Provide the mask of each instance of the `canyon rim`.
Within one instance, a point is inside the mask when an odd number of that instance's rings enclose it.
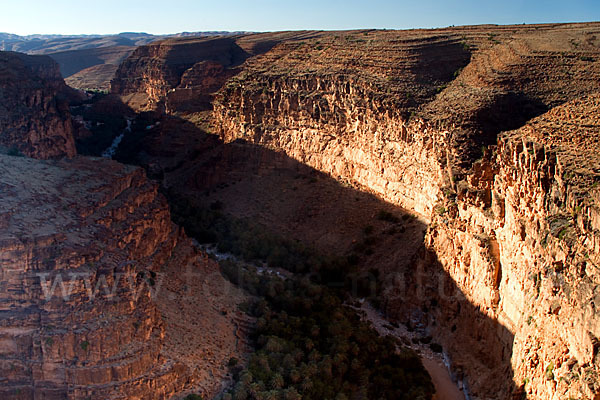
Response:
[[[106,38],[45,39],[30,54],[0,51],[0,392],[6,399],[310,399],[431,398],[502,399],[600,399],[600,27],[600,23],[505,25],[490,25],[411,30],[286,31],[265,33],[225,32],[154,37],[139,34]],[[27,46],[26,38],[11,38],[13,45]]]

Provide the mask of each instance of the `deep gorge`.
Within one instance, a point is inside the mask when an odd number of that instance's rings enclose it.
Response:
[[[17,101],[46,111],[50,139],[44,141],[43,123],[27,125],[7,114],[5,128],[34,139],[22,140],[16,133],[1,144],[37,158],[73,157],[75,143],[79,153],[97,157],[123,132],[113,161],[77,156],[74,161],[35,161],[2,155],[4,169],[51,168],[56,183],[75,168],[89,173],[91,185],[62,194],[83,205],[74,217],[60,204],[53,209],[66,220],[47,220],[48,227],[62,228],[75,263],[50,262],[58,239],[43,236],[30,241],[14,230],[20,244],[4,245],[3,257],[9,259],[17,248],[32,254],[24,271],[79,267],[93,272],[97,263],[125,256],[149,265],[142,270],[169,277],[170,293],[183,294],[188,287],[177,274],[178,260],[190,260],[214,279],[214,286],[230,287],[213,260],[190,243],[189,237],[216,244],[247,259],[297,273],[297,281],[288,280],[290,295],[278,279],[247,275],[260,282],[228,299],[199,297],[182,309],[195,316],[193,327],[180,328],[182,297],[165,298],[162,307],[142,301],[142,317],[128,315],[127,327],[140,317],[156,344],[148,358],[122,351],[128,339],[100,346],[114,346],[114,363],[129,359],[134,368],[106,379],[107,368],[98,357],[81,362],[92,340],[62,330],[54,335],[70,335],[62,351],[51,346],[34,319],[25,324],[41,339],[24,345],[19,318],[4,327],[3,369],[14,389],[41,382],[42,392],[63,395],[73,375],[81,392],[68,391],[70,397],[129,389],[129,396],[163,398],[195,392],[214,397],[224,381],[234,386],[252,379],[241,368],[253,342],[239,346],[239,325],[252,337],[252,324],[266,316],[273,325],[257,325],[264,335],[289,334],[275,327],[288,323],[303,331],[305,322],[289,321],[287,313],[299,318],[295,296],[314,292],[345,325],[354,319],[328,301],[328,289],[348,303],[367,298],[391,324],[415,331],[448,359],[452,376],[471,399],[597,399],[600,394],[600,251],[598,189],[600,166],[597,158],[600,105],[597,24],[560,24],[533,26],[465,27],[418,31],[369,30],[338,32],[304,31],[194,39],[169,39],[139,47],[118,68],[109,93],[72,101],[72,119],[61,102],[47,100],[65,88],[51,75],[51,91]],[[88,254],[69,228],[85,229],[86,220],[104,226],[84,240],[104,239],[96,255]],[[263,343],[254,337],[260,355],[301,343],[288,337]],[[59,306],[49,308],[30,294],[18,298],[40,315],[58,315]],[[297,379],[288,373],[263,380],[293,397],[297,395],[284,385]],[[20,358],[21,372],[11,369],[13,342],[35,355]],[[47,195],[49,188],[28,186],[32,206]],[[183,345],[178,339],[203,329],[211,335]],[[102,374],[106,392],[83,388]],[[250,305],[252,295],[271,299],[270,307]],[[249,370],[261,376],[260,359],[250,355]],[[81,322],[92,325],[102,319],[90,309]],[[15,312],[14,297],[3,296],[5,312]],[[3,184],[12,188],[20,179],[7,172]],[[370,386],[360,399],[383,395]],[[119,226],[138,226],[120,239]],[[57,354],[74,360],[64,371]],[[7,222],[20,212],[6,206]],[[396,347],[383,339],[377,352]],[[95,169],[109,170],[107,183]],[[310,388],[321,397],[337,394]],[[57,138],[56,127],[62,124],[65,135]],[[55,154],[57,139],[67,147]],[[208,303],[210,311],[198,314],[196,310]],[[30,370],[33,359],[43,374]],[[200,359],[201,369],[188,367]]]

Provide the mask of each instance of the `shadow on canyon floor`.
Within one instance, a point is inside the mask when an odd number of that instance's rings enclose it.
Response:
[[[360,270],[361,276],[370,280],[375,302],[391,323],[398,322],[419,333],[426,340],[440,342],[450,358],[456,379],[465,381],[481,398],[502,398],[499,393],[505,394],[505,398],[524,398],[523,391],[513,385],[511,363],[513,336],[507,328],[489,318],[466,299],[438,261],[434,253],[425,248],[423,241],[427,225],[403,209],[386,202],[365,190],[337,180],[279,152],[239,140],[231,143],[224,143],[216,136],[207,134],[190,123],[178,118],[145,114],[138,116],[131,133],[125,135],[116,156],[119,161],[143,166],[151,178],[157,180],[170,195],[188,198],[198,210],[216,210],[234,220],[250,221],[272,236],[276,235],[295,242],[324,256],[342,256],[352,268]],[[342,282],[330,281],[325,283],[338,288]]]
[[[183,177],[176,170],[162,178],[171,189],[195,199],[199,207],[205,208],[217,205],[224,212],[237,219],[247,219],[264,226],[266,230],[299,242],[326,256],[342,256],[357,265],[359,281],[352,280],[353,295],[361,297],[365,275],[377,288],[372,286],[375,302],[391,322],[399,322],[416,331],[426,340],[431,336],[442,344],[451,357],[456,378],[462,380],[488,398],[499,398],[498,393],[514,394],[519,398],[521,392],[511,384],[513,375],[510,363],[513,339],[511,332],[496,321],[489,318],[467,300],[438,261],[435,253],[425,248],[423,241],[427,225],[402,209],[390,204],[367,192],[338,181],[278,152],[241,141],[226,144],[220,143],[207,154],[203,153],[181,166]],[[331,286],[342,285],[342,282],[325,282]]]

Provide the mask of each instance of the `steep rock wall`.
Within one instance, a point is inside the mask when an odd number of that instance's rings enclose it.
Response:
[[[181,289],[183,284],[194,285],[190,280],[175,284],[188,269],[205,278],[209,275],[216,286],[227,286],[216,270],[216,266],[192,247],[189,240],[171,221],[166,201],[146,178],[142,170],[105,160],[76,158],[71,161],[45,162],[17,157],[0,156],[3,198],[1,209],[0,272],[0,392],[5,398],[18,399],[48,398],[165,399],[188,390],[197,390],[208,396],[218,391],[226,371],[226,362],[236,351],[235,326],[217,308],[230,309],[234,307],[211,289],[212,298],[202,290],[210,290],[213,286],[200,285],[193,296]],[[181,326],[181,317],[174,321],[169,315],[183,312],[195,312],[187,321],[205,323],[204,335],[198,335],[195,326]],[[178,298],[193,300],[196,311],[184,303],[169,307]],[[190,342],[189,354],[184,356],[185,347],[180,343],[184,340]],[[193,353],[201,348],[204,354]]]
[[[68,109],[67,97],[72,94],[60,75],[58,64],[46,56],[28,56],[20,53],[0,52],[0,145],[6,147],[15,149],[28,156],[42,159],[74,156],[76,152],[73,136],[73,126]]]
[[[583,121],[585,115],[596,113],[597,99],[577,100],[540,117],[541,128],[557,125],[552,113],[567,113],[558,120],[571,139],[559,149],[537,137],[535,146],[526,129],[501,137],[497,148],[487,147],[483,159],[466,169],[464,161],[473,156],[461,150],[462,143],[472,148],[477,129],[511,127],[496,121],[510,117],[516,106],[532,106],[530,100],[495,89],[480,89],[461,114],[445,123],[441,118],[430,118],[437,123],[409,116],[389,98],[381,97],[367,83],[351,76],[327,76],[306,74],[300,77],[250,73],[230,80],[220,93],[214,112],[214,130],[228,142],[240,138],[280,151],[341,181],[352,182],[392,203],[414,210],[431,222],[422,258],[415,261],[415,270],[399,271],[403,282],[391,281],[387,290],[386,308],[392,318],[424,325],[444,346],[456,374],[474,398],[491,399],[525,395],[533,399],[584,398],[595,399],[598,394],[598,313],[594,306],[597,288],[596,231],[590,227],[596,205],[577,203],[595,198],[580,191],[577,198],[563,182],[575,173],[560,166],[568,153],[573,167],[584,155],[579,133],[596,130],[596,122]],[[426,117],[431,109],[450,106],[447,100],[458,94],[468,74],[423,109]],[[594,90],[587,80],[565,96],[563,101]],[[588,167],[588,180],[596,175],[597,163]],[[532,115],[518,115],[518,123]],[[595,147],[592,138],[584,144]],[[487,113],[498,114],[486,121]]]
[[[162,40],[136,49],[130,57],[120,64],[111,83],[111,92],[121,97],[128,105],[137,110],[160,110],[169,113],[186,113],[210,110],[214,92],[221,88],[226,80],[240,72],[239,66],[248,58],[266,52],[279,42],[316,36],[319,32],[303,31],[279,32],[210,38],[183,38]]]
[[[388,201],[408,207],[428,217],[440,193],[440,184],[445,178],[445,151],[443,138],[444,134],[422,122],[408,123],[399,110],[387,103],[385,99],[377,98],[370,87],[361,85],[350,78],[313,76],[300,79],[267,79],[253,83],[249,90],[243,82],[230,82],[223,92],[223,99],[215,106],[215,130],[228,142],[240,138],[275,149],[280,149],[299,161],[329,174],[337,179],[356,183],[367,188]],[[239,110],[229,109],[230,104],[239,104]]]
[[[376,113],[373,103],[361,108],[347,98],[363,99],[358,88],[344,93],[348,86],[321,100],[302,98],[302,85],[312,85],[322,93],[331,93],[331,88],[316,80],[288,83],[291,100],[276,92],[264,96],[239,100],[241,114],[216,115],[226,141],[242,138],[284,151],[293,158],[328,173],[337,179],[357,183],[387,200],[422,213],[432,221],[426,240],[429,255],[419,261],[423,276],[440,276],[440,268],[459,290],[445,296],[443,282],[434,277],[434,283],[412,282],[429,288],[409,289],[410,294],[419,289],[419,296],[398,296],[392,292],[387,304],[389,313],[405,321],[410,315],[402,306],[410,303],[415,310],[427,305],[431,309],[425,322],[449,352],[455,370],[466,374],[466,383],[474,395],[481,398],[493,398],[499,393],[526,393],[537,400],[570,396],[594,399],[598,392],[598,313],[595,307],[598,288],[598,245],[595,189],[587,196],[599,167],[593,159],[582,174],[587,174],[587,185],[571,190],[566,177],[572,178],[582,155],[577,149],[577,133],[582,126],[597,129],[597,122],[581,122],[576,119],[585,115],[596,115],[597,97],[575,103],[578,109],[569,112],[572,102],[565,106],[567,114],[577,122],[570,126],[566,117],[561,128],[573,135],[574,141],[556,149],[549,143],[528,138],[529,127],[502,137],[497,148],[490,148],[464,180],[455,181],[446,158],[449,152],[448,131],[440,131],[421,121],[402,123],[401,116],[389,116],[389,109]],[[541,123],[540,132],[561,109],[556,109]],[[337,110],[337,115],[317,118],[330,107]],[[269,92],[278,83],[264,84]],[[570,169],[565,166],[564,157],[570,158]],[[348,109],[361,110],[353,115]],[[437,304],[431,307],[432,297]]]
[[[594,95],[558,107],[529,123],[519,130],[503,134],[496,149],[490,150],[484,159],[476,164],[468,186],[457,187],[457,197],[447,199],[433,221],[428,237],[428,243],[464,294],[488,316],[502,323],[513,335],[511,363],[515,382],[530,398],[541,399],[568,398],[596,398],[600,392],[598,373],[600,369],[598,339],[600,315],[596,307],[599,281],[597,201],[598,162],[595,155],[585,153],[596,149],[596,138],[600,126],[598,118],[599,97]],[[447,341],[451,347],[457,336]]]
[[[408,32],[366,31],[321,33],[306,39],[279,43],[263,54],[246,60],[240,73],[225,83],[214,101],[213,131],[229,142],[239,138],[276,150],[301,162],[415,212],[431,223],[421,258],[414,259],[413,269],[402,270],[389,278],[385,307],[391,317],[423,327],[443,343],[457,377],[475,398],[495,399],[526,395],[534,399],[577,397],[596,399],[597,393],[597,326],[594,296],[596,273],[594,229],[587,228],[579,212],[592,222],[596,206],[577,204],[563,182],[573,173],[559,167],[568,151],[582,146],[575,138],[561,150],[537,137],[538,145],[527,147],[521,143],[533,141],[525,130],[502,136],[497,147],[482,148],[496,143],[501,132],[516,129],[547,110],[598,90],[597,23],[514,27],[470,27]],[[571,208],[558,212],[548,199],[568,199]],[[560,126],[568,132],[590,125],[576,118],[571,126]],[[191,85],[198,85],[207,73],[194,76]],[[585,246],[589,259],[579,260]],[[134,93],[147,91],[142,83]],[[586,155],[579,151],[576,160]]]
[[[174,47],[169,40],[145,46],[140,47],[120,65],[111,84],[111,91],[119,95],[132,97],[136,95],[145,97],[137,100],[139,108],[152,109],[158,107],[169,91],[179,85],[183,77],[185,86],[185,78],[184,73],[189,69],[193,69],[197,63],[208,62],[227,67],[241,62],[245,57],[245,52],[236,44],[235,39],[227,37],[214,39],[189,39],[181,40]]]

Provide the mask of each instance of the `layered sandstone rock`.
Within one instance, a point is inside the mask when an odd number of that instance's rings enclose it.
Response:
[[[530,118],[560,104],[597,90],[598,67],[594,33],[599,27],[570,25],[508,30],[502,28],[450,30],[443,39],[434,34],[396,33],[393,52],[385,53],[384,33],[361,33],[367,45],[355,44],[357,35],[345,39],[345,51],[327,43],[279,45],[265,55],[248,61],[245,72],[226,83],[215,109],[215,129],[226,141],[241,138],[278,150],[339,180],[354,182],[393,203],[415,210],[432,223],[426,238],[426,248],[414,271],[400,271],[401,281],[390,284],[386,309],[398,318],[423,324],[444,343],[456,371],[466,374],[465,384],[476,398],[501,398],[524,392],[537,399],[597,396],[597,312],[593,307],[596,269],[594,228],[581,231],[592,218],[594,206],[578,204],[594,198],[581,189],[578,200],[564,188],[565,173],[556,149],[531,144],[526,129],[502,138],[497,150],[485,149],[485,161],[472,162],[482,155],[481,146],[493,145],[501,131],[517,128]],[[586,113],[596,114],[594,97],[552,111],[538,125],[555,124],[553,113],[567,115],[577,108],[579,116],[553,130],[570,134],[561,149],[571,153],[571,164],[584,157],[592,163],[587,172],[596,170],[593,159],[581,152],[583,142],[594,145],[595,122],[581,120]],[[428,44],[443,49],[450,74],[432,67],[426,53]],[[433,76],[423,78],[411,64],[411,53]],[[471,52],[470,63],[462,68],[464,50]],[[570,204],[570,208],[558,211],[551,203]],[[388,60],[396,54],[402,54],[396,62]],[[548,81],[548,73],[561,79]],[[439,84],[437,96],[430,89]]]
[[[133,54],[120,65],[114,78],[111,82],[111,91],[125,96],[135,94],[139,95],[143,93],[142,106],[149,109],[157,107],[159,102],[165,97],[170,89],[178,86],[185,71],[194,68],[195,63],[210,62],[228,66],[242,61],[244,56],[242,50],[237,46],[233,38],[195,39],[184,39],[185,43],[181,43],[177,46],[169,45],[169,40],[136,49]]]
[[[402,267],[389,277],[385,307],[392,317],[423,327],[442,342],[458,378],[475,398],[504,398],[525,394],[534,399],[579,397],[594,399],[598,394],[598,327],[595,295],[599,249],[595,247],[595,158],[583,150],[585,146],[595,149],[596,122],[583,117],[597,113],[597,82],[600,75],[599,24],[451,28],[427,31],[383,31],[315,32],[273,41],[266,49],[253,53],[237,68],[240,72],[225,82],[213,101],[212,129],[228,143],[240,139],[278,152],[378,196],[391,203],[414,211],[430,224],[421,256],[413,261],[413,269]],[[129,86],[118,83],[112,89],[120,94],[149,96],[154,103],[179,104],[164,110],[175,115],[192,99],[205,101],[201,91],[175,94],[180,88],[205,87],[212,93],[219,69],[214,60],[194,59],[172,74],[166,52],[163,60],[149,66],[147,57],[133,58],[128,69],[138,79]],[[174,143],[183,148],[197,140],[180,133]],[[168,143],[163,134],[156,133],[157,143]],[[186,168],[194,165],[196,154],[187,158]],[[159,51],[158,45],[143,52]],[[527,126],[527,121],[543,114]],[[164,147],[156,153],[169,153]]]
[[[598,148],[600,97],[592,95],[562,105],[535,119],[519,130],[503,134],[496,149],[477,165],[470,182],[476,190],[459,188],[454,209],[454,218],[438,215],[439,224],[430,231],[430,246],[442,249],[437,253],[444,264],[453,266],[449,271],[473,303],[479,305],[482,312],[499,321],[514,334],[511,363],[515,380],[531,398],[596,398],[600,392],[600,366],[598,338],[600,331],[600,314],[597,309],[599,284],[599,234],[596,218],[598,206],[597,192],[600,164],[595,154]],[[467,280],[461,269],[474,270],[467,274]]]
[[[588,34],[577,26],[545,27],[543,32],[533,34],[530,28],[512,31],[501,28],[478,28],[417,32],[353,32],[300,42],[284,42],[260,57],[248,60],[243,73],[229,80],[215,101],[214,130],[227,141],[242,138],[276,149],[281,149],[294,158],[340,179],[349,179],[369,188],[385,199],[414,209],[428,218],[442,187],[456,174],[460,178],[481,153],[481,147],[494,143],[500,131],[515,128],[530,118],[557,104],[597,90],[598,65],[589,61],[572,47],[569,54],[556,55],[571,42],[560,41],[552,51],[542,47],[549,38],[578,32],[577,40],[583,42]],[[550,85],[542,72],[562,77]],[[597,50],[588,44],[589,53],[598,54]],[[513,54],[507,61],[504,51]]]
[[[0,145],[31,157],[43,159],[74,156],[76,152],[73,136],[73,126],[68,109],[68,97],[73,95],[62,79],[57,62],[46,56],[28,56],[20,53],[0,52]]]
[[[136,110],[161,110],[171,113],[186,113],[210,110],[213,94],[232,76],[240,72],[239,66],[248,58],[267,51],[277,43],[288,40],[298,40],[319,34],[317,32],[282,32],[248,35],[240,35],[170,39],[159,41],[139,48],[119,66],[111,83],[111,92],[122,97],[125,102]]]
[[[235,314],[237,295],[218,273],[217,265],[201,254],[171,221],[166,202],[141,169],[121,165],[107,160],[78,158],[60,163],[0,155],[0,184],[2,188],[0,254],[0,392],[5,398],[24,399],[43,398],[164,399],[193,390],[209,396],[219,391],[226,372],[226,364],[230,357],[238,354],[236,328],[231,316]]]

